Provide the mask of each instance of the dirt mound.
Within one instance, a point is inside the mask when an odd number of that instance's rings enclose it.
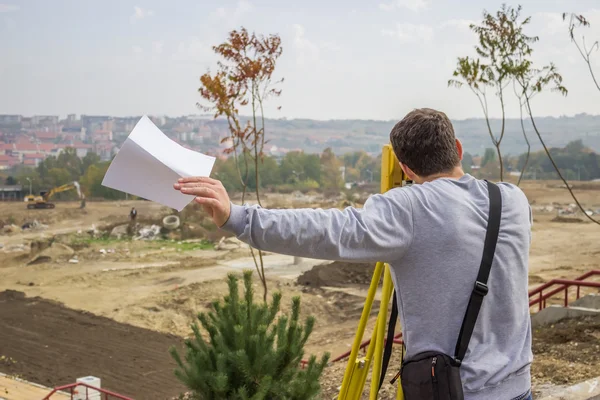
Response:
[[[74,250],[70,247],[61,243],[53,242],[50,247],[46,248],[40,252],[29,261],[27,265],[31,265],[54,261],[65,261],[71,258],[75,254]]]
[[[572,384],[595,377],[600,366],[600,321],[600,316],[561,321],[551,326],[533,331],[533,343],[534,361],[532,370],[534,382],[538,382],[558,384]]]
[[[165,399],[184,392],[184,388],[175,377],[173,373],[175,365],[167,351],[171,345],[182,346],[182,338],[116,322],[110,319],[67,308],[57,303],[39,298],[27,298],[20,292],[9,290],[0,293],[0,355],[14,359],[14,363],[0,364],[0,372],[21,377],[27,380],[51,387],[75,382],[76,378],[88,375],[99,376],[102,380],[102,386],[110,390],[139,399]]]
[[[552,222],[569,223],[582,223],[587,222],[582,219],[577,217],[572,217],[556,216],[555,218],[551,220]]]
[[[329,286],[334,287],[343,287],[351,285],[368,286],[370,283],[373,275],[375,264],[359,263],[332,262],[334,263],[323,265],[314,266],[311,270],[305,272],[296,280],[299,285],[315,287]]]

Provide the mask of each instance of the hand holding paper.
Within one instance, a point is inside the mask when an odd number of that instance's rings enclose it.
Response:
[[[220,181],[206,177],[188,177],[179,179],[173,186],[182,193],[196,196],[195,201],[203,206],[204,210],[208,213],[218,227],[222,227],[226,223],[230,216],[231,206],[230,200],[226,190]]]
[[[134,128],[112,162],[103,180],[102,185],[151,200],[180,211],[194,199],[194,195],[186,194],[173,190],[173,184],[183,177],[209,177],[216,158],[187,149],[174,142],[161,132],[147,116],[143,116]]]

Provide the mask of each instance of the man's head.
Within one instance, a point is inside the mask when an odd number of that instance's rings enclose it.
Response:
[[[456,138],[452,124],[446,115],[442,112],[427,108],[412,110],[399,122],[395,125],[390,134],[390,139],[394,152],[406,174],[416,182],[427,180],[428,177],[452,173],[456,167],[460,167],[460,162],[462,158],[462,145]]]

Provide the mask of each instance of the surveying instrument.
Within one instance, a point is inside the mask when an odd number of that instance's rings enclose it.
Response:
[[[384,339],[389,304],[394,291],[389,266],[382,262],[377,262],[365,302],[346,368],[338,400],[361,400],[368,373],[371,365],[373,366],[372,370],[369,400],[374,400],[378,398],[383,363]],[[388,144],[383,147],[382,156],[381,181],[380,193],[384,193],[393,188],[413,184],[403,172],[391,146]],[[383,278],[379,311],[374,329],[365,356],[358,359],[358,354],[382,274]],[[397,400],[405,400],[399,378],[397,384]],[[395,325],[396,321],[391,321],[390,327]],[[387,341],[394,338],[389,334]],[[391,318],[398,319],[393,314]]]

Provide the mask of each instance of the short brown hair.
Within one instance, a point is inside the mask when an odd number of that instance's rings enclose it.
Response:
[[[423,177],[450,171],[460,163],[453,126],[448,117],[442,112],[427,108],[413,110],[394,126],[390,134],[390,140],[396,157],[418,175]]]

